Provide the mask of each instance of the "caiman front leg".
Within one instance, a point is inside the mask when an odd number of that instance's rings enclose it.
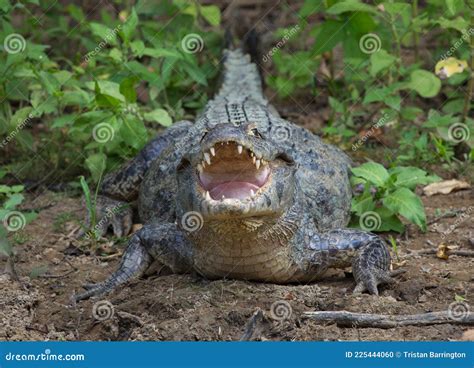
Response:
[[[88,291],[74,296],[75,301],[79,301],[111,292],[117,287],[135,278],[141,277],[154,261],[158,261],[164,265],[169,267],[174,273],[182,273],[190,271],[192,264],[192,253],[191,248],[182,231],[178,229],[176,225],[168,223],[169,224],[147,224],[135,234],[131,238],[122,258],[121,262],[117,270],[104,282],[84,286]]]
[[[76,237],[82,237],[91,226],[95,225],[93,230],[100,236],[104,236],[107,232],[108,228],[112,227],[115,236],[120,237],[128,235],[132,227],[133,219],[133,211],[129,204],[137,199],[140,187],[143,180],[152,163],[170,147],[174,146],[176,141],[180,141],[183,136],[188,132],[192,123],[188,121],[179,121],[149,142],[139,153],[136,157],[126,163],[116,171],[107,174],[100,186],[98,195],[96,199],[94,207],[96,223],[93,225],[91,219],[92,213],[87,212],[85,228],[78,233]]]
[[[367,291],[371,294],[378,295],[378,285],[380,284],[393,282],[390,271],[391,258],[387,247],[382,239],[377,235],[363,231],[354,229],[341,229],[325,232],[327,233],[313,233],[307,242],[305,254],[308,259],[310,264],[317,269],[326,268],[343,268],[352,265],[352,269],[356,284],[354,293],[359,293]]]

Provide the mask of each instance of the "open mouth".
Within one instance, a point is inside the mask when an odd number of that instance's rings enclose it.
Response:
[[[201,164],[196,165],[198,172],[201,185],[205,192],[205,199],[221,200],[229,198],[242,200],[247,198],[256,196],[258,192],[268,181],[271,170],[268,162],[264,160],[252,151],[235,142],[221,142],[210,148],[209,152],[205,152]]]

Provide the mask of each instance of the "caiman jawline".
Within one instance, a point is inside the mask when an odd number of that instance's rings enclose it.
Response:
[[[268,162],[258,157],[252,150],[234,142],[221,142],[210,148],[208,152],[203,152],[203,160],[197,167],[201,186],[205,192],[206,199],[222,200],[223,199],[237,199],[242,200],[257,195],[258,190],[266,184],[269,178],[271,170]]]

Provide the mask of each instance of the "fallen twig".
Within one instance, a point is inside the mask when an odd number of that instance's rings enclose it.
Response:
[[[246,325],[246,328],[244,333],[240,339],[240,341],[247,341],[251,339],[256,329],[258,324],[263,318],[263,313],[261,309],[257,309],[249,320]]]
[[[377,314],[355,313],[347,311],[316,311],[312,312],[305,312],[304,316],[311,319],[322,322],[328,322],[335,323],[340,326],[350,327],[377,328],[389,329],[404,326],[421,326],[441,324],[455,324],[470,325],[474,324],[474,313],[468,312],[461,318],[452,318],[448,311],[434,312],[409,315],[391,315]]]
[[[74,269],[72,270],[70,270],[62,274],[54,275],[56,274],[47,274],[39,275],[36,277],[41,278],[62,278],[67,276],[75,272],[76,270]]]
[[[453,255],[469,257],[474,257],[474,251],[466,250],[451,250],[451,249],[447,251],[448,256],[449,255]],[[420,250],[415,252],[415,253],[420,254],[437,254],[437,250],[433,249],[429,249],[425,250]]]

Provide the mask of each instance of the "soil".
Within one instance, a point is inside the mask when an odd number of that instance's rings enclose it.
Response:
[[[474,258],[451,255],[446,261],[431,254],[420,254],[420,250],[435,249],[442,241],[455,250],[473,250],[474,231],[469,207],[474,205],[474,191],[464,190],[452,194],[423,197],[430,226],[425,234],[411,225],[403,236],[392,234],[396,239],[399,250],[393,256],[395,266],[406,269],[395,284],[381,287],[380,296],[352,295],[354,284],[350,271],[331,274],[316,284],[304,285],[279,285],[230,280],[209,281],[194,275],[154,275],[133,282],[99,300],[88,300],[73,306],[70,299],[74,292],[81,291],[83,283],[103,281],[118,264],[123,247],[108,240],[98,243],[96,252],[92,252],[93,244],[86,240],[76,241],[71,234],[84,214],[80,199],[52,192],[46,192],[29,199],[29,206],[42,209],[38,218],[13,237],[16,253],[16,266],[20,281],[13,281],[6,275],[0,276],[2,295],[0,299],[0,340],[239,340],[244,333],[249,320],[258,309],[263,310],[263,318],[258,321],[252,340],[459,340],[473,335],[467,326],[449,324],[420,327],[409,326],[390,329],[339,327],[335,324],[321,324],[304,317],[303,311],[346,310],[355,312],[393,314],[407,314],[446,310],[459,296],[465,298],[465,305],[473,304]],[[291,306],[291,315],[282,321],[271,311],[272,303],[285,300]],[[438,218],[446,211],[465,211],[466,216]],[[450,225],[456,226],[443,241],[442,233],[449,229]],[[108,307],[111,315],[101,314]]]

